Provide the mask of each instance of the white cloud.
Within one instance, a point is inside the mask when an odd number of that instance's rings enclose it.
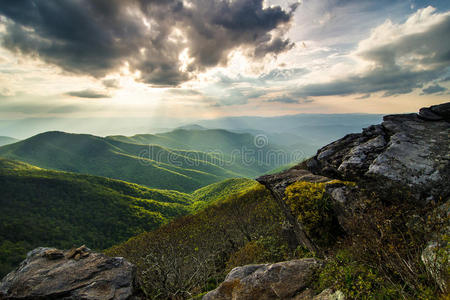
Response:
[[[383,24],[373,29],[369,37],[361,41],[354,52],[347,57],[350,61],[345,62],[340,65],[336,64],[329,68],[328,74],[341,70],[341,76],[337,77],[330,81],[305,85],[297,89],[296,94],[303,97],[314,96],[345,95],[354,94],[366,94],[378,92],[382,92],[386,95],[406,94],[444,75],[450,64],[450,19],[450,12],[438,13],[432,6],[419,10],[408,18],[405,22],[396,24],[387,19]]]

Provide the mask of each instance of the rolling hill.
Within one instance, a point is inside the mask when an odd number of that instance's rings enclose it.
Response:
[[[0,156],[5,158],[23,161],[44,168],[101,176],[128,181],[154,188],[176,190],[186,192],[191,192],[201,187],[232,177],[254,177],[273,167],[269,164],[259,161],[243,161],[239,155],[234,158],[227,156],[193,150],[186,146],[185,150],[175,150],[167,148],[168,144],[176,147],[176,143],[163,143],[161,138],[151,145],[143,145],[144,140],[139,139],[140,144],[131,139],[115,137],[104,138],[85,134],[71,134],[60,132],[46,132],[11,145],[0,147]],[[221,136],[215,138],[217,147],[222,137],[228,135],[227,143],[220,144],[226,151],[239,146],[242,141],[232,142],[236,134],[224,132]],[[243,135],[248,145],[252,139],[251,135]],[[175,131],[172,140],[176,141],[179,132]],[[192,139],[192,145],[197,143],[201,145],[198,139]],[[213,140],[213,133],[208,137]]]
[[[281,135],[270,135],[260,131],[255,131],[251,134],[247,132],[236,132],[220,129],[208,129],[193,125],[189,129],[179,128],[169,132],[156,134],[140,134],[128,137],[119,135],[106,137],[109,140],[120,141],[125,143],[148,144],[153,144],[174,149],[184,149],[204,152],[217,155],[224,160],[226,165],[233,163],[232,169],[236,173],[249,177],[254,177],[274,168],[296,161],[296,162],[309,157],[315,153],[317,147],[312,144],[307,143],[302,143],[301,139],[296,139],[293,134],[283,139],[291,139],[291,144],[286,143],[281,146],[273,141],[282,141],[274,137],[278,137]]]
[[[22,260],[26,252],[37,246],[47,246],[67,248],[77,245],[85,244],[95,249],[103,249],[124,241],[137,234],[157,228],[172,219],[193,212],[206,204],[221,200],[221,196],[217,192],[217,187],[222,187],[231,193],[237,193],[242,188],[256,185],[255,181],[247,179],[232,179],[216,184],[210,188],[206,187],[200,191],[189,194],[168,190],[151,189],[134,184],[102,177],[43,169],[21,162],[4,159],[0,159],[0,230],[0,276],[11,270],[12,267]]]
[[[256,151],[260,149],[260,145],[255,145],[255,136],[248,133],[239,133],[221,129],[198,129],[198,127],[193,127],[197,129],[186,129],[180,128],[169,132],[156,134],[140,134],[129,137],[123,136],[109,136],[108,139],[118,140],[124,142],[142,144],[155,144],[174,149],[196,150],[206,152],[220,152],[228,155],[245,147],[247,149],[251,151]],[[283,150],[277,145],[268,143],[263,145],[265,151],[276,150]]]
[[[14,143],[20,141],[17,139],[6,136],[0,136],[0,146],[2,146]]]

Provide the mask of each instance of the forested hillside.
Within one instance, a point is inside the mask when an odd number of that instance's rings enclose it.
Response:
[[[106,137],[107,139],[120,141],[128,143],[145,144],[152,144],[159,145],[173,149],[194,150],[218,155],[223,158],[226,162],[234,162],[233,171],[251,177],[261,174],[269,170],[284,164],[290,163],[296,156],[292,153],[300,149],[286,146],[282,146],[274,142],[274,139],[262,132],[255,132],[255,134],[233,132],[221,129],[212,129],[198,128],[194,126],[187,129],[180,128],[169,132],[156,134],[140,134],[128,137],[119,135]]]
[[[281,224],[283,219],[281,212],[268,191],[259,183],[242,189],[239,193],[225,197],[195,214],[183,217],[148,233],[144,233],[106,251],[108,255],[125,257],[138,266],[139,279],[145,292],[149,298],[167,299],[176,295],[182,298],[189,298],[196,294],[200,294],[213,288],[223,279],[225,271],[242,264],[264,261],[283,260],[294,255],[295,249],[289,249]]]
[[[0,277],[9,271],[22,260],[26,252],[37,246],[47,246],[67,248],[77,245],[85,244],[94,249],[104,249],[145,231],[154,229],[174,218],[188,214],[199,206],[196,202],[195,194],[188,194],[175,191],[151,189],[131,183],[101,177],[42,169],[22,162],[0,159],[0,215]],[[232,179],[220,185],[231,191],[237,189],[232,187],[256,184],[254,181],[245,179]],[[202,198],[200,204],[204,205],[205,201],[213,202],[216,197],[214,192],[209,193],[206,188],[201,191]]]
[[[204,151],[220,151],[229,155],[234,150],[243,147],[255,150],[254,137],[253,135],[246,133],[236,133],[221,129],[177,129],[169,132],[156,134],[138,134],[130,137],[122,136],[110,136],[107,138],[111,139],[140,144],[155,144],[171,148]],[[273,149],[278,146],[273,145]]]

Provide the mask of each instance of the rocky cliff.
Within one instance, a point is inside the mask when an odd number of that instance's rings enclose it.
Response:
[[[327,183],[326,191],[341,227],[346,231],[348,221],[352,219],[356,213],[352,203],[362,198],[361,189],[373,190],[389,193],[397,189],[407,189],[412,201],[422,205],[435,201],[447,203],[450,193],[450,103],[420,109],[417,114],[390,115],[385,116],[381,124],[371,126],[356,134],[350,134],[320,149],[314,157],[286,171],[277,174],[262,176],[256,180],[268,188],[281,208],[299,244],[320,255],[320,249],[314,243],[305,230],[292,213],[285,200],[285,192],[287,187],[295,182],[302,181],[316,183]],[[323,263],[316,260],[297,260],[270,265],[251,265],[233,269],[222,284],[203,298],[208,300],[219,299],[344,299],[343,293],[328,289],[317,295],[312,292],[309,285],[319,265]],[[422,261],[428,270],[436,254],[429,249],[436,248],[436,242],[430,242],[423,252]],[[444,267],[441,265],[430,272],[444,293],[446,289],[445,279],[435,274]],[[356,182],[356,186],[333,181],[335,179]],[[446,209],[442,216],[450,216],[447,204]],[[347,234],[353,233],[348,229]]]
[[[379,193],[386,193],[385,197],[389,197],[393,190],[408,189],[412,199],[423,205],[430,201],[445,200],[450,196],[450,123],[450,102],[426,108],[422,108],[418,113],[393,115],[385,116],[382,123],[363,129],[361,133],[350,134],[318,150],[315,156],[300,164],[286,171],[276,174],[263,176],[256,179],[270,190],[281,207],[297,238],[299,244],[303,244],[310,250],[316,252],[320,251],[310,240],[302,229],[302,225],[295,221],[284,201],[285,190],[291,184],[298,181],[315,182],[330,182],[334,179],[346,180],[356,182],[367,190],[375,190]],[[342,227],[346,228],[347,219],[354,214],[352,204],[353,199],[361,197],[359,189],[350,187],[338,183],[327,185],[327,192],[334,201],[333,207]]]

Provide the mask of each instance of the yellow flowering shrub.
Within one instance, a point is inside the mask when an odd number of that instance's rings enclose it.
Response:
[[[285,200],[294,216],[296,217],[298,222],[303,226],[309,236],[319,244],[324,245],[331,243],[335,240],[338,228],[333,213],[332,204],[325,192],[325,189],[328,184],[332,184],[341,183],[347,185],[354,185],[354,183],[336,180],[324,183],[302,182],[295,182],[286,188],[285,195]]]

